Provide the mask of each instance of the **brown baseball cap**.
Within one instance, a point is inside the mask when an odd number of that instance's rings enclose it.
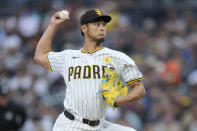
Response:
[[[111,21],[111,17],[107,15],[103,15],[103,13],[98,9],[93,9],[86,11],[80,18],[80,24],[83,25],[96,20],[100,20],[100,19],[105,21],[107,23]]]

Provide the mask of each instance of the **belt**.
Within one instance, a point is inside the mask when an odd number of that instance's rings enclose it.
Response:
[[[93,121],[86,119],[83,118],[82,122],[85,124],[88,124],[90,126],[95,126],[99,125],[100,121],[100,120]],[[64,114],[68,119],[73,120],[75,119],[75,116],[66,110],[64,110]]]

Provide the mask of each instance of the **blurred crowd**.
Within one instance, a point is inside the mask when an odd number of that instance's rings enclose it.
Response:
[[[0,7],[0,82],[1,86],[10,88],[9,99],[13,99],[24,106],[27,113],[27,118],[21,131],[50,131],[58,114],[63,111],[63,105],[64,93],[66,89],[63,79],[59,74],[47,71],[38,65],[34,63],[33,58],[36,45],[47,26],[52,15],[56,10],[67,9],[71,14],[71,19],[63,24],[56,34],[52,46],[52,51],[60,51],[66,49],[80,49],[83,44],[83,38],[80,32],[80,28],[79,20],[80,16],[85,10],[93,8],[98,8],[112,16],[112,21],[108,25],[108,35],[104,45],[110,48],[121,51],[125,53],[135,60],[139,68],[144,75],[145,79],[143,81],[147,92],[147,96],[139,101],[122,107],[120,111],[107,110],[106,118],[113,122],[132,127],[140,131],[197,131],[197,41],[197,13],[196,8],[187,8],[183,9],[175,8],[136,8],[131,0],[118,0],[115,2],[108,0],[79,0],[75,1],[61,0],[46,0],[42,1],[24,0],[15,0],[16,4],[8,5],[9,0],[5,1],[3,0]],[[12,8],[5,9],[6,6]]]

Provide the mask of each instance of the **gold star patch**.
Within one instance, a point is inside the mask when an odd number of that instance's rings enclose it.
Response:
[[[104,57],[104,60],[107,65],[111,60],[111,57]]]
[[[102,12],[98,9],[95,9],[96,14],[99,14],[97,15],[102,16]]]

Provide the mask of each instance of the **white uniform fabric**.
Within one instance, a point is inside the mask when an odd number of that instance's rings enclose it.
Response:
[[[128,127],[123,126],[109,122],[105,120],[103,120],[99,126],[99,128],[97,127],[92,127],[88,129],[86,129],[84,128],[82,123],[80,121],[74,120],[70,120],[64,116],[63,112],[62,114],[60,114],[55,123],[54,128],[53,126],[53,131],[136,131],[135,129]]]
[[[74,128],[82,130],[82,129],[87,130],[99,130],[103,129],[103,123],[107,123],[103,120],[107,105],[105,101],[104,101],[102,96],[99,92],[100,90],[100,86],[104,68],[111,66],[115,68],[119,74],[121,80],[125,82],[130,82],[143,79],[142,73],[140,72],[132,59],[123,53],[107,48],[101,48],[96,50],[91,53],[87,53],[82,50],[84,49],[78,50],[65,50],[61,52],[49,52],[48,55],[49,68],[53,71],[57,71],[63,76],[65,83],[67,87],[64,102],[64,108],[74,115],[77,119],[73,121],[69,120],[63,115],[59,116],[54,127],[54,131],[60,131],[58,130],[63,122],[61,131],[68,130],[74,130]],[[100,125],[93,127],[88,125],[81,122],[83,118],[91,120],[101,120]]]

